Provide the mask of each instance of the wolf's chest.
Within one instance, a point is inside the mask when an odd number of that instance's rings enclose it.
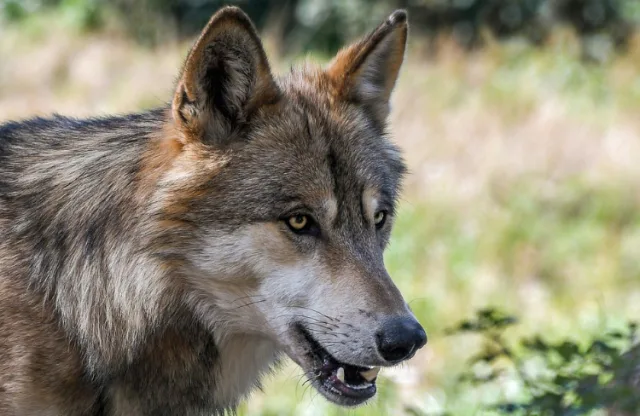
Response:
[[[226,337],[223,342],[215,342],[214,336],[203,330],[191,330],[186,333],[181,331],[166,333],[162,338],[151,343],[140,358],[108,387],[105,413],[109,415],[132,414],[140,415],[153,414],[209,415],[235,408],[241,399],[247,396],[251,389],[258,385],[260,374],[266,370],[273,364],[276,353],[272,343],[259,338],[245,335]]]

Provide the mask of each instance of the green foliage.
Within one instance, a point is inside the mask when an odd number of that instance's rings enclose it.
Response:
[[[633,22],[640,18],[640,8],[636,0],[422,0],[237,0],[233,2],[222,0],[0,0],[0,16],[11,22],[21,21],[36,12],[61,9],[77,27],[89,30],[99,27],[105,14],[117,13],[133,36],[144,43],[157,43],[181,35],[191,36],[199,32],[211,15],[222,6],[232,3],[244,9],[260,29],[268,28],[284,51],[295,52],[312,50],[327,54],[334,52],[347,41],[363,33],[382,20],[394,9],[401,7],[408,9],[411,16],[412,29],[416,34],[432,38],[442,33],[448,33],[465,48],[472,49],[482,45],[488,32],[496,39],[525,38],[537,45],[544,44],[552,27],[559,23],[568,25],[588,41],[584,45],[586,54],[597,60],[606,55],[611,48],[625,50],[634,29]],[[589,39],[595,35],[600,36],[594,43]],[[610,40],[603,44],[601,35]]]
[[[4,18],[10,22],[22,20],[27,14],[27,10],[24,4],[18,0],[5,0],[0,3]]]
[[[633,21],[637,22],[640,21],[640,2],[636,0],[622,0],[621,5],[622,15]]]
[[[462,320],[455,328],[445,331],[451,334],[467,332],[483,333],[487,333],[501,332],[501,331],[517,322],[516,318],[494,309],[489,308],[487,309],[483,309],[477,312],[477,318],[470,320]]]
[[[640,398],[627,381],[629,369],[636,365],[635,356],[623,353],[637,343],[637,326],[631,323],[624,331],[614,330],[590,340],[583,346],[568,338],[551,342],[538,335],[521,338],[515,342],[508,342],[505,332],[517,322],[515,318],[495,309],[486,309],[478,312],[476,318],[463,321],[451,330],[449,334],[473,333],[479,335],[484,341],[482,349],[469,360],[469,370],[461,375],[460,382],[477,388],[490,383],[504,383],[506,379],[514,379],[521,387],[520,399],[491,404],[489,408],[501,414],[526,415],[587,415],[596,410],[616,406],[617,409],[630,411],[640,409]]]
[[[0,17],[11,23],[19,23],[24,21],[29,17],[40,12],[50,9],[56,10],[70,25],[75,27],[82,31],[88,31],[97,29],[101,26],[104,10],[104,5],[97,0],[0,0]]]

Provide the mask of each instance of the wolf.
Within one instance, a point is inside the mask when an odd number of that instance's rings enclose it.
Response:
[[[367,36],[340,51],[326,67],[306,64],[284,76],[274,76],[251,19],[236,7],[226,7],[214,14],[187,56],[170,104],[138,114],[81,120],[57,116],[5,123],[0,129],[0,415],[212,415],[233,411],[277,364],[287,356],[297,363],[316,389],[330,401],[343,406],[356,406],[375,396],[377,371],[411,358],[426,342],[426,335],[384,267],[383,255],[396,214],[396,204],[405,168],[399,149],[391,142],[386,125],[390,97],[404,58],[408,28],[406,12],[397,11]]]

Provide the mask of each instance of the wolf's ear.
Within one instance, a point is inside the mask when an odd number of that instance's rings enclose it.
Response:
[[[397,79],[404,56],[408,32],[407,15],[404,10],[397,10],[383,23],[375,30],[358,42],[341,50],[329,65],[326,71],[336,84],[338,96],[342,99],[361,103],[370,108],[380,120],[385,120],[389,112],[389,99]]]
[[[269,64],[261,42],[251,21],[240,9],[233,7],[224,7],[213,16],[189,53],[172,103],[172,111],[175,122],[182,132],[184,141],[199,139],[215,144],[221,144],[232,135],[233,131],[249,117],[251,113],[261,106],[276,101],[279,95],[279,91],[270,70]]]

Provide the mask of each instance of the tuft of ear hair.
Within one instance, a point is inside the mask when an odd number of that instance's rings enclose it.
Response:
[[[388,17],[386,21],[369,34],[359,41],[341,50],[327,67],[326,72],[336,85],[336,93],[339,99],[360,103],[369,108],[375,117],[382,121],[386,119],[389,113],[389,102],[392,91],[395,85],[404,56],[408,32],[407,13],[403,10],[397,10]]]
[[[272,75],[266,54],[253,24],[247,15],[237,7],[225,7],[213,15],[188,55],[173,99],[172,108],[173,117],[182,136],[183,143],[194,140],[201,140],[209,144],[222,145],[233,133],[252,113],[262,106],[277,101],[280,93]]]

